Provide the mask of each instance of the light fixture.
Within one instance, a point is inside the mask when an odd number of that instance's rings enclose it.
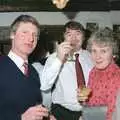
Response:
[[[52,3],[56,5],[57,8],[61,9],[65,8],[69,0],[52,0]]]

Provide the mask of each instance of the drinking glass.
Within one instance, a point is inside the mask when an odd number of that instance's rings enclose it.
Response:
[[[86,101],[91,93],[91,89],[85,86],[83,86],[79,88],[80,90],[79,97],[79,101],[82,102]]]
[[[71,43],[71,47],[73,48],[70,52],[67,57],[67,61],[75,61],[74,51],[74,47]]]
[[[73,54],[69,53],[67,59],[67,61],[75,61]]]
[[[43,120],[50,120],[50,116],[51,112],[50,110],[49,112],[48,115],[49,113],[48,117],[43,117]],[[41,105],[44,107],[47,107],[43,105]]]

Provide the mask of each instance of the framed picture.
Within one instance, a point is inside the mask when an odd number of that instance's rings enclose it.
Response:
[[[0,41],[4,41],[2,42],[7,41],[9,40],[9,33],[10,31],[8,26],[0,26]]]
[[[90,31],[90,32],[94,32],[94,31],[98,30],[99,26],[98,23],[86,23],[86,29]]]
[[[120,23],[119,25],[117,24],[113,24],[113,28],[114,36],[116,39],[120,40]]]
[[[120,25],[114,24],[113,27],[113,31],[116,33],[120,33]]]

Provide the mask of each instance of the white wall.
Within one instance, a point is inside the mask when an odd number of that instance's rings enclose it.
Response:
[[[57,25],[61,24],[60,25],[65,23],[67,20],[66,16],[65,16],[60,12],[8,12],[6,13],[0,13],[0,26],[6,26],[11,24],[14,19],[18,16],[22,14],[28,14],[33,16],[37,18],[36,19],[41,23],[39,24],[45,24],[52,25],[56,24],[55,25],[59,24]]]
[[[41,25],[62,25],[66,23],[66,22],[70,20],[61,12],[2,12],[4,13],[0,13],[0,26],[9,26],[16,17],[22,14],[28,14],[34,16],[39,21]],[[75,20],[80,22],[81,23],[86,27],[86,23],[89,22],[94,22],[99,23],[99,26],[108,26],[112,28],[112,25],[115,24],[120,24],[120,11],[113,11],[109,12],[80,12],[76,15]]]
[[[110,14],[111,20],[113,24],[120,24],[120,11],[114,11],[110,12]]]
[[[110,17],[110,13],[108,12],[82,12],[78,13],[75,19],[75,20],[81,22],[86,28],[86,23],[88,22],[99,23],[100,28],[101,27],[103,26],[107,26],[111,27],[112,25]]]

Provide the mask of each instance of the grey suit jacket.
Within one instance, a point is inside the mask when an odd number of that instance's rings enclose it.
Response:
[[[117,95],[116,102],[116,107],[114,112],[113,113],[112,120],[120,120],[120,89]]]

